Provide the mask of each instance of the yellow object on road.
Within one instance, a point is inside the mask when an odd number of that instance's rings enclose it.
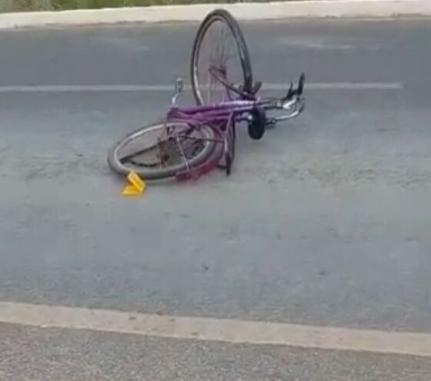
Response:
[[[126,185],[122,192],[123,197],[124,196],[135,196],[139,195],[143,193],[146,187],[145,183],[138,174],[132,171],[128,174],[127,179],[129,183],[130,184]]]

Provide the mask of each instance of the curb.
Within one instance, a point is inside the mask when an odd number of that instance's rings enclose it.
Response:
[[[334,17],[359,18],[363,17],[370,18],[387,18],[401,16],[431,16],[431,0],[308,0],[302,1],[255,3],[218,4],[202,4],[167,6],[159,6],[124,8],[115,8],[91,10],[81,10],[50,12],[36,12],[8,13],[0,14],[0,29],[52,26],[73,26],[99,24],[134,23],[139,22],[153,23],[157,22],[200,21],[214,8],[225,8],[233,14],[238,20],[277,20],[289,18],[311,18]]]

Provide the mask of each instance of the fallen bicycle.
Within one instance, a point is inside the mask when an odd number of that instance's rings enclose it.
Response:
[[[285,96],[278,98],[261,98],[257,95],[263,83],[253,81],[252,71],[249,53],[243,34],[236,20],[226,10],[218,9],[208,14],[199,27],[193,46],[191,65],[191,83],[194,96],[197,105],[185,108],[176,106],[176,101],[183,88],[183,80],[177,79],[175,86],[175,94],[172,100],[172,105],[163,120],[129,133],[112,147],[108,154],[108,163],[112,170],[123,175],[133,172],[148,180],[173,177],[179,180],[195,178],[215,168],[222,168],[230,175],[235,155],[236,125],[245,121],[250,138],[257,140],[262,138],[267,126],[298,116],[303,111],[305,104],[303,96],[305,75],[301,74],[297,86],[291,85]],[[274,110],[285,110],[285,115],[271,117],[269,113]],[[232,68],[227,62],[235,57]]]

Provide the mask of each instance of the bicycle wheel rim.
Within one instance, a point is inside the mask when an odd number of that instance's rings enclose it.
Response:
[[[210,13],[201,24],[196,36],[193,48],[191,66],[191,76],[192,88],[197,104],[201,105],[206,104],[212,104],[224,101],[238,98],[240,96],[232,91],[226,90],[225,86],[218,82],[210,75],[209,70],[210,65],[217,68],[220,73],[224,73],[226,77],[227,82],[246,92],[250,92],[252,87],[252,73],[250,60],[247,46],[241,30],[237,22],[227,11],[218,9]],[[212,39],[215,35],[216,47],[213,46]]]
[[[108,163],[112,170],[122,175],[127,174],[132,171],[136,172],[146,179],[160,179],[174,176],[177,172],[186,170],[203,162],[210,156],[213,151],[216,144],[214,131],[209,127],[204,125],[196,127],[184,122],[176,122],[170,121],[152,125],[135,131],[129,134],[113,146],[108,154]],[[192,132],[187,136],[183,135],[179,135],[181,145],[187,159],[187,163],[181,155],[182,153],[177,141],[167,139],[163,140],[166,133],[166,129],[176,129],[178,134],[187,130]],[[160,144],[168,142],[174,146],[176,143],[178,151],[174,153],[179,155],[175,160],[171,157],[165,158],[166,153],[173,154],[173,152],[168,150],[160,149]],[[197,143],[201,145],[196,152],[189,151]],[[154,135],[151,140],[149,137],[150,133]],[[157,137],[161,137],[161,141],[156,141]]]

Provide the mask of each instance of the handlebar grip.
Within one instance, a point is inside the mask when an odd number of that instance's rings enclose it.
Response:
[[[298,83],[298,87],[296,91],[296,92],[298,96],[302,95],[304,89],[305,79],[305,73],[302,73],[300,76]]]

